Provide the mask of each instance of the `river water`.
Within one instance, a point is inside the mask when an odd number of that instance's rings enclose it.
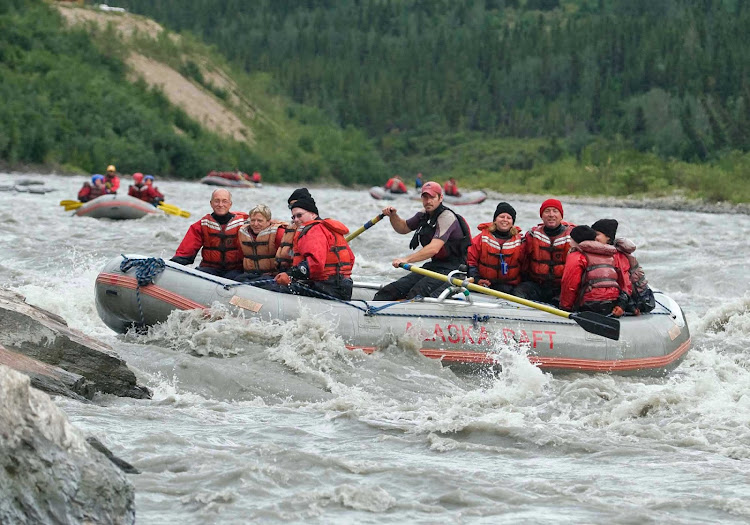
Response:
[[[137,521],[142,524],[269,523],[743,523],[750,521],[750,371],[747,363],[750,310],[747,236],[750,216],[565,204],[565,219],[581,224],[612,216],[620,221],[619,235],[633,239],[650,283],[671,295],[685,310],[694,343],[684,362],[666,378],[627,378],[604,375],[550,376],[513,351],[499,348],[505,366],[500,376],[457,374],[420,355],[413,347],[392,346],[369,356],[347,350],[332,323],[317,311],[284,323],[251,322],[220,315],[208,318],[185,311],[144,335],[116,335],[98,319],[94,302],[94,281],[104,262],[125,252],[170,258],[191,223],[209,210],[210,187],[188,182],[158,181],[168,201],[193,213],[191,220],[167,215],[120,222],[74,217],[57,204],[62,199],[74,199],[83,177],[0,174],[0,187],[23,179],[39,180],[57,191],[43,195],[0,191],[1,275],[2,285],[24,294],[29,302],[62,316],[69,325],[112,346],[154,393],[151,401],[101,396],[91,405],[60,398],[55,400],[79,429],[96,437],[142,472],[129,477],[136,488]],[[391,268],[390,259],[408,253],[408,237],[396,234],[384,220],[351,242],[357,258],[354,277],[381,283],[401,276],[403,271]],[[364,191],[311,187],[322,216],[333,216],[354,229],[379,213],[381,205]],[[246,211],[257,203],[268,203],[277,218],[287,218],[286,200],[293,187],[234,190],[234,209]],[[498,198],[481,205],[458,208],[472,226],[491,220]],[[516,201],[517,224],[525,229],[537,223],[539,200]],[[396,201],[404,217],[418,210],[418,202]]]

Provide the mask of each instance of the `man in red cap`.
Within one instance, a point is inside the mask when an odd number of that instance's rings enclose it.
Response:
[[[390,206],[383,209],[382,213],[389,218],[392,227],[399,235],[415,232],[409,247],[413,250],[422,245],[420,249],[413,253],[404,257],[394,259],[391,264],[397,269],[401,263],[414,263],[429,260],[423,267],[436,272],[447,274],[466,262],[467,250],[471,240],[469,228],[464,219],[443,205],[443,190],[438,182],[428,181],[421,187],[421,197],[424,210],[405,220],[398,215],[396,208]],[[438,280],[415,273],[411,273],[385,286],[375,294],[374,299],[387,301],[413,298],[419,295],[423,297],[438,296],[448,285]]]
[[[540,208],[540,216],[542,222],[527,232],[525,238],[525,281],[516,287],[514,294],[529,300],[557,304],[559,299],[562,277],[566,259],[571,246],[570,230],[576,225],[563,221],[563,206],[559,200],[550,198],[544,201]]]

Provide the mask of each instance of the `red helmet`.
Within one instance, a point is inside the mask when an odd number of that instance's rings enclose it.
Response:
[[[138,172],[137,172],[133,174],[133,179],[136,184],[140,184],[142,181],[144,176],[142,173]]]

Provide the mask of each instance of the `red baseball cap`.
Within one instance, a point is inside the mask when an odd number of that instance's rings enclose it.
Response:
[[[431,181],[427,181],[429,182],[424,183],[421,189],[421,195],[426,193],[431,196],[439,196],[443,194],[442,187],[437,182]]]

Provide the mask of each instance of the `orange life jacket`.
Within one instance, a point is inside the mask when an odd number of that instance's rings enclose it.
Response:
[[[275,273],[278,269],[276,259],[277,247],[275,243],[278,228],[284,225],[278,221],[272,221],[270,225],[255,235],[248,225],[241,227],[238,233],[241,248],[244,256],[243,263],[243,268],[247,272]]]
[[[333,234],[334,238],[334,244],[329,247],[322,273],[317,275],[311,273],[310,279],[316,281],[322,281],[334,276],[347,277],[351,276],[354,259],[354,255],[343,235],[349,232],[348,228],[340,222],[333,219],[328,218],[326,219],[316,219],[307,223],[295,234],[294,241],[294,246],[295,250],[293,258],[293,265],[297,267],[304,259],[302,255],[296,251],[299,241],[314,227],[320,224]]]
[[[527,245],[526,250],[529,256],[528,271],[530,280],[542,284],[552,284],[560,286],[566,258],[571,246],[570,232],[575,225],[562,221],[565,227],[560,234],[549,238],[545,232],[543,224],[539,224],[531,229],[526,236]]]
[[[481,232],[481,240],[478,264],[479,276],[492,282],[516,286],[521,283],[521,262],[523,234],[520,230],[514,235],[507,239],[496,238],[489,230],[493,223],[483,223],[477,227]],[[503,263],[505,263],[505,273],[503,273]]]
[[[293,241],[297,231],[294,224],[288,224],[284,223],[284,233],[277,249],[276,254],[276,263],[280,271],[284,271],[292,266],[293,258]]]
[[[242,270],[244,257],[239,245],[238,232],[247,218],[246,213],[230,212],[233,216],[227,224],[219,224],[210,213],[201,218],[201,228],[203,241],[201,266],[217,268],[224,270]]]

